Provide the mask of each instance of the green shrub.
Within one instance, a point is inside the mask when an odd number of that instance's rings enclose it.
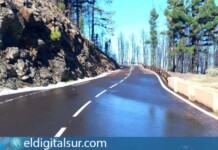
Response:
[[[59,9],[63,12],[65,11],[65,7],[66,7],[64,3],[60,3],[59,5]]]
[[[218,68],[210,68],[206,70],[206,74],[209,76],[213,77],[217,77],[218,75]]]
[[[61,37],[61,32],[59,30],[55,30],[51,32],[50,37],[52,41],[55,41],[60,39]]]

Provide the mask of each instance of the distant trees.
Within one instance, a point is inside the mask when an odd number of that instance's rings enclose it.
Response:
[[[117,43],[118,47],[118,59],[117,59],[120,64],[136,64],[144,62],[142,61],[147,61],[147,59],[143,58],[143,54],[148,53],[147,49],[146,36],[145,32],[144,30],[142,36],[143,34],[141,41],[145,40],[144,41],[146,42],[142,42],[142,45],[144,45],[144,52],[141,45],[139,45],[136,35],[133,33],[126,39],[123,33],[121,31],[118,37]]]
[[[140,51],[140,47],[141,46],[137,45],[135,50],[136,52],[136,57],[135,55],[136,59],[135,62],[138,64],[140,64],[140,60],[141,56],[140,58],[141,54]]]
[[[118,37],[118,60],[120,64],[126,64],[130,62],[130,47],[129,40],[125,38],[124,34],[121,32],[120,33]]]
[[[167,31],[161,31],[160,34],[160,43],[159,41],[160,45],[160,49],[162,52],[161,58],[162,60],[162,64],[161,68],[165,69],[166,71],[168,68],[168,57],[169,53],[168,48],[168,40]]]
[[[140,34],[142,46],[143,58],[143,62],[144,64],[148,64],[148,54],[146,41],[147,41],[146,33],[144,29],[142,29]]]
[[[136,62],[136,54],[137,56],[136,49],[136,42],[135,35],[132,33],[130,37],[131,49],[131,60],[130,60],[132,65],[133,64]]]
[[[125,63],[129,63],[130,61],[130,57],[129,59],[130,53],[130,47],[129,42],[127,39],[125,42],[125,52],[124,61]]]
[[[118,45],[119,59],[120,57],[119,62],[122,64],[124,64],[125,52],[125,41],[124,36],[122,32],[121,31],[118,37]]]

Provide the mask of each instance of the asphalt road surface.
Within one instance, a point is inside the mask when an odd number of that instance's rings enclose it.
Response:
[[[62,88],[50,90],[24,93],[0,97],[0,136],[74,136],[79,137],[83,136],[96,137],[176,137],[218,136],[218,121],[206,115],[185,103],[178,98],[169,93],[163,89],[156,76],[145,70],[140,66],[133,66],[131,67],[125,67],[119,71],[114,72],[109,75],[102,78],[79,84]]]

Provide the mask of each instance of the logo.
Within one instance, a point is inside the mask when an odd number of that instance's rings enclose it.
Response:
[[[12,148],[14,149],[12,150],[21,150],[23,147],[22,140],[19,138],[12,138],[11,143],[10,143]]]
[[[3,150],[4,150],[4,145],[0,143],[0,149]]]

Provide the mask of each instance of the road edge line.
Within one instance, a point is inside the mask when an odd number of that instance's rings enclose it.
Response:
[[[218,116],[215,115],[207,111],[200,107],[195,104],[191,103],[189,100],[184,98],[176,93],[172,91],[165,85],[161,79],[158,74],[153,71],[146,69],[145,68],[141,66],[143,69],[152,73],[157,77],[161,85],[165,90],[178,98],[184,102],[198,110],[208,116],[216,120],[218,120]]]

